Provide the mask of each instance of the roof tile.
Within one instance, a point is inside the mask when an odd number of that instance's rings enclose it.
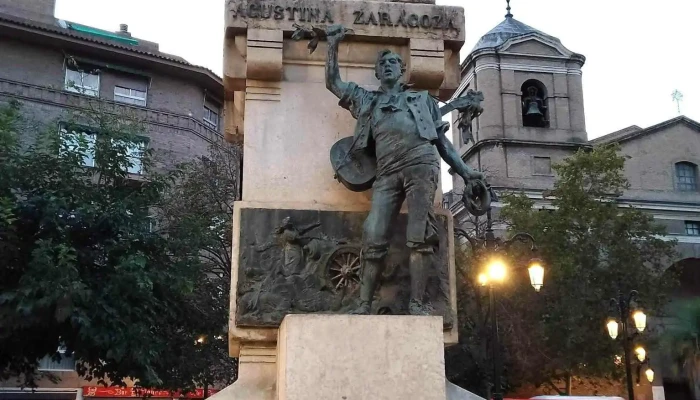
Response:
[[[193,67],[205,71],[217,77],[219,76],[209,69],[204,67],[195,65],[188,62],[183,58],[158,51],[156,52],[144,49],[137,46],[131,46],[125,45],[112,41],[98,38],[88,34],[81,33],[55,25],[38,22],[16,17],[8,14],[0,13],[0,21],[8,22],[22,26],[39,30],[58,34],[94,43],[153,57],[163,60],[174,62],[184,66]]]

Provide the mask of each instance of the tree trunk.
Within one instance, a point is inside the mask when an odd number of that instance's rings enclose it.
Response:
[[[550,379],[545,383],[547,384],[555,391],[558,396],[564,396],[565,394],[566,393],[562,392],[556,384]]]
[[[565,377],[565,395],[567,396],[571,396],[572,388],[572,377],[571,372],[567,371]]]

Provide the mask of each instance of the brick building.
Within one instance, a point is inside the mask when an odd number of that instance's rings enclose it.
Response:
[[[566,48],[560,40],[516,20],[509,12],[504,21],[483,36],[462,64],[462,83],[456,95],[463,95],[470,88],[484,93],[484,113],[472,123],[473,140],[461,137],[457,130],[453,131],[453,141],[466,163],[485,172],[496,191],[522,191],[535,201],[537,207],[547,207],[548,203],[542,196],[543,191],[551,187],[556,177],[551,167],[579,149],[610,142],[618,142],[624,154],[629,156],[624,169],[631,186],[619,200],[620,207],[632,206],[652,214],[658,222],[666,226],[669,237],[678,240],[678,258],[669,262],[669,268],[678,268],[681,272],[682,289],[674,296],[700,296],[700,223],[700,123],[682,116],[645,128],[634,126],[590,140],[586,131],[583,97],[582,73],[585,57]],[[637,398],[661,400],[665,389],[667,399],[691,399],[684,394],[687,389],[700,395],[699,383],[687,378],[697,373],[697,365],[685,371],[673,371],[666,362],[655,363],[656,374],[653,391],[647,387]],[[453,178],[454,191],[445,195],[444,206],[450,208],[457,224],[467,223],[467,214],[456,193],[462,193],[463,181]],[[664,354],[655,354],[654,360],[663,360]],[[501,203],[494,205],[496,215]]]
[[[221,78],[208,69],[191,64],[181,57],[161,52],[157,43],[133,37],[124,24],[114,33],[74,22],[59,20],[54,17],[55,0],[0,0],[0,106],[17,99],[22,105],[22,112],[31,120],[55,127],[57,134],[62,118],[84,107],[94,98],[99,98],[109,111],[119,115],[130,114],[146,122],[147,146],[154,149],[156,160],[165,168],[207,153],[209,145],[223,142],[222,109],[223,87]],[[58,363],[47,357],[40,361],[40,370],[52,372],[62,380],[56,384],[44,379],[35,391],[18,388],[14,380],[0,382],[0,399],[80,399],[84,397],[142,397],[129,389],[96,388],[97,383],[84,381],[75,373],[75,361],[68,356]],[[173,397],[168,393],[156,391],[148,394],[153,397]],[[188,397],[202,397],[200,391]],[[141,173],[137,168],[132,173]]]
[[[105,31],[82,24],[54,18],[55,0],[34,0],[28,1],[0,0],[0,105],[14,99],[22,103],[24,112],[32,119],[52,123],[68,113],[85,105],[91,96],[101,99],[119,114],[128,113],[146,121],[148,134],[148,146],[155,150],[156,157],[164,162],[166,167],[205,153],[209,144],[222,141],[223,126],[222,109],[223,89],[221,78],[208,69],[191,64],[181,57],[161,52],[157,43],[132,37],[124,23],[116,32]]]

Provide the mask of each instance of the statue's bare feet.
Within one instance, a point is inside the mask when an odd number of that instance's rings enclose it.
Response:
[[[355,309],[350,311],[349,313],[353,315],[369,315],[371,310],[371,308],[370,303],[362,301],[364,302],[360,302],[359,306]]]

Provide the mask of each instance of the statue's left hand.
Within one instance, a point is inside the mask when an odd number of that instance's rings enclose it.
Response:
[[[462,198],[463,203],[467,211],[474,216],[480,216],[488,212],[491,208],[492,197],[491,196],[492,192],[490,186],[483,177],[482,173],[476,171],[471,175],[476,178],[478,173],[483,178],[479,179],[465,179],[465,186]]]
[[[460,176],[464,179],[465,185],[468,185],[470,181],[476,180],[480,180],[485,181],[485,176],[482,172],[475,170],[468,170]]]

